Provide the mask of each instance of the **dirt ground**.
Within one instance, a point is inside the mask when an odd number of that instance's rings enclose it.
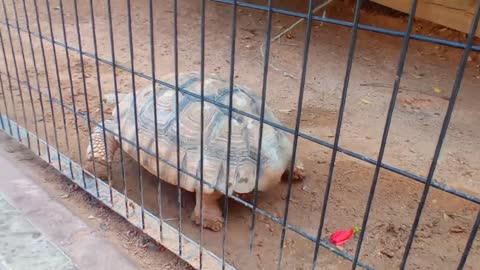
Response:
[[[385,155],[384,162],[426,178],[447,106],[462,50],[411,40]],[[378,153],[402,42],[400,38],[364,31],[359,31],[340,143],[342,147],[375,159]],[[301,127],[303,133],[333,143],[351,32],[349,28],[316,22],[313,26]],[[44,41],[47,73],[43,66],[42,45],[37,37],[32,37],[41,90],[47,94],[47,74],[52,98],[60,99],[59,88],[65,105],[72,107],[72,96],[78,109],[85,113],[88,100],[90,117],[99,122],[102,113],[100,109],[99,82],[103,93],[113,93],[114,87],[111,65],[100,62],[98,71],[101,77],[97,80],[89,2],[85,1],[78,6],[82,50],[89,53],[83,57],[83,69],[78,52],[69,51],[74,89],[70,88],[67,60],[64,48],[56,46],[59,76],[57,80],[52,44]],[[419,183],[382,169],[379,179],[360,260],[378,269],[391,269],[399,265],[423,188]],[[478,53],[471,53],[453,116],[434,178],[439,182],[470,195],[480,196],[480,128],[478,124],[480,93],[480,58]],[[473,222],[480,207],[475,204],[432,188],[428,199],[408,262],[408,269],[452,269],[457,265]],[[85,120],[79,118],[80,152],[77,145],[74,115],[66,109],[64,126],[61,107],[55,104],[52,112],[48,100],[43,96],[44,113],[42,117],[38,92],[32,91],[36,116],[32,113],[28,89],[12,80],[10,89],[6,68],[1,66],[1,74],[9,116],[13,118],[33,132],[36,124],[41,138],[47,138],[54,147],[56,133],[61,151],[80,163],[79,151],[84,158],[88,139],[88,128]],[[323,236],[328,237],[333,231],[361,225],[375,166],[339,153],[337,160]],[[267,103],[286,126],[293,127],[295,123],[305,26],[302,24],[272,44],[267,96]],[[231,201],[227,242],[227,261],[240,269],[270,269],[276,266],[280,243],[281,226],[263,217],[257,219],[254,257],[249,250],[249,236],[250,210]],[[293,186],[288,223],[313,236],[317,231],[328,172],[331,150],[303,139],[299,143],[299,157],[305,165],[307,179]],[[263,68],[260,48],[265,40],[266,12],[238,8],[235,83],[247,86],[260,95]],[[206,72],[229,78],[231,36],[231,6],[208,1],[206,11]],[[179,1],[178,36],[179,72],[200,71],[200,15],[198,2]],[[156,78],[174,71],[172,1],[154,4]],[[134,71],[151,75],[148,0],[132,0]],[[283,262],[283,269],[309,269],[312,263],[314,243],[288,230]],[[126,1],[115,1],[112,7],[116,63],[130,68]],[[369,5],[361,13],[361,23],[401,31],[406,28],[407,17]],[[95,0],[93,6],[99,58],[111,61],[108,16],[105,1]],[[287,186],[283,184],[260,196],[259,207],[282,219]],[[465,42],[465,35],[440,26],[417,20],[414,25],[414,33]],[[184,233],[199,240],[199,228],[190,221],[189,216],[194,206],[194,194],[185,193],[182,211]],[[78,49],[73,0],[63,1],[68,45]],[[157,183],[154,177],[143,170],[146,208],[157,214]],[[321,248],[318,265],[323,269],[349,269],[351,263]],[[164,184],[163,203],[166,218],[177,219],[176,188]],[[54,39],[64,43],[59,2],[49,1]],[[353,9],[337,1],[328,8],[327,16],[352,22]],[[22,33],[22,38],[30,84],[37,87],[28,34]],[[129,157],[126,163],[129,194],[138,199],[136,164]],[[222,234],[204,231],[205,247],[221,256]],[[26,80],[17,30],[11,28],[19,76],[22,81]],[[7,30],[4,24],[0,24],[10,76],[16,77]],[[275,14],[272,19],[274,36],[296,21],[293,17]],[[132,90],[131,73],[117,69],[118,90],[125,93]],[[51,37],[46,5],[40,0],[38,5],[42,35]],[[475,269],[476,262],[480,261],[480,244],[477,236],[465,269]],[[38,32],[33,0],[26,0],[31,31]],[[24,10],[21,1],[16,1],[20,27],[26,28]],[[114,163],[114,187],[121,189],[119,162]],[[150,86],[152,82],[137,76],[134,83],[137,89]],[[357,241],[351,241],[340,248],[353,255]],[[9,22],[16,25],[11,1],[7,1]],[[19,93],[25,100],[25,123]],[[108,120],[112,108],[106,107],[103,112]],[[86,74],[84,89],[82,71]]]

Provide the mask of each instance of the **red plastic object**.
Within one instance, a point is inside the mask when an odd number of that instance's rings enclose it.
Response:
[[[358,227],[353,227],[353,228],[345,230],[340,230],[333,233],[330,238],[330,242],[335,245],[338,246],[342,245],[352,238],[354,235],[360,231],[360,228]]]

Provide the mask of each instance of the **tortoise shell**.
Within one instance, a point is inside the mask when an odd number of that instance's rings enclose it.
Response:
[[[197,73],[179,74],[179,99],[180,149],[181,187],[191,192],[199,190],[200,182],[191,176],[200,177],[200,158],[201,106],[200,95],[201,79]],[[256,166],[260,121],[232,112],[232,119],[229,186],[229,193],[250,193],[255,188]],[[204,105],[204,172],[204,192],[211,193],[216,189],[225,193],[227,145],[228,139],[228,109],[222,108],[205,100]],[[177,185],[177,154],[176,91],[168,86],[158,85],[156,91],[157,120],[160,179],[172,184]],[[289,164],[293,147],[287,133],[264,123],[258,189],[262,191],[278,183]],[[141,149],[140,164],[152,174],[156,175],[154,103],[152,87],[137,92],[137,109],[139,145]],[[124,96],[119,105],[122,137],[134,143],[123,143],[123,150],[136,160],[134,104],[132,93]],[[235,85],[233,89],[233,108],[259,117],[262,99],[246,88]],[[206,76],[204,80],[204,98],[228,106],[230,89],[228,81]],[[269,108],[265,105],[265,119],[278,124],[281,124]],[[172,74],[160,79],[171,85],[175,85],[175,78]],[[193,94],[183,94],[184,90]],[[113,116],[117,113],[114,109]]]

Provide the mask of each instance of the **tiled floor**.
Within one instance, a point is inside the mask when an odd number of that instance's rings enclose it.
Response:
[[[114,270],[118,269],[125,270],[139,270],[138,266],[126,256],[98,231],[68,209],[26,174],[11,161],[0,155],[0,270]],[[42,181],[45,179],[36,179]]]
[[[45,237],[28,219],[23,216],[21,212],[3,198],[2,194],[0,194],[0,270],[29,270],[33,269],[38,270],[50,270],[54,269],[63,270],[72,270],[77,269],[72,262],[70,258],[66,256],[63,252]]]

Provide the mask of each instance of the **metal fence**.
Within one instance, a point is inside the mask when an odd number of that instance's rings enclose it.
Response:
[[[178,150],[174,163],[161,158],[158,149],[158,129],[155,123],[155,151],[142,147],[138,137],[137,106],[133,106],[135,118],[135,127],[120,127],[117,133],[105,125],[100,65],[110,66],[112,72],[115,107],[119,110],[120,97],[117,82],[117,73],[121,71],[130,73],[134,105],[136,101],[135,81],[139,78],[149,80],[153,88],[159,86],[174,89],[177,97],[181,94],[201,101],[201,131],[205,128],[203,118],[204,104],[212,104],[228,110],[229,124],[226,162],[230,165],[232,115],[237,114],[260,122],[259,145],[261,150],[263,124],[293,135],[293,153],[290,168],[295,168],[298,139],[304,139],[332,150],[326,186],[323,197],[318,199],[323,201],[317,233],[313,235],[288,223],[292,189],[293,170],[289,170],[287,194],[282,219],[258,207],[257,192],[259,177],[257,172],[253,202],[248,201],[234,194],[229,197],[251,210],[250,224],[250,249],[252,249],[256,231],[256,220],[259,215],[282,226],[278,251],[277,267],[281,268],[287,231],[314,243],[312,269],[318,267],[321,247],[351,262],[353,270],[358,266],[368,269],[374,268],[359,261],[381,168],[423,184],[423,190],[401,260],[400,269],[405,269],[431,186],[479,205],[480,198],[452,188],[433,179],[434,174],[460,88],[470,51],[480,51],[473,43],[480,16],[480,0],[478,2],[466,44],[412,34],[413,19],[418,1],[412,1],[407,27],[404,32],[395,31],[359,24],[360,10],[364,1],[357,0],[353,23],[314,15],[313,0],[309,1],[309,12],[305,14],[272,7],[272,0],[268,0],[268,6],[231,0],[215,0],[232,7],[229,91],[229,106],[204,95],[205,61],[205,7],[209,2],[200,0],[200,63],[201,93],[197,94],[179,84],[178,43],[177,20],[179,11],[177,1],[173,0],[173,46],[175,77],[175,85],[159,79],[156,73],[154,11],[154,0],[149,0],[149,42],[151,74],[135,71],[131,0],[126,0],[129,59],[130,65],[124,65],[116,58],[116,54],[113,30],[116,26],[112,19],[112,8],[118,1],[99,1],[107,7],[108,26],[111,60],[99,56],[94,1],[83,1],[73,0],[73,10],[65,10],[65,0],[60,0],[54,8],[50,0],[32,0],[29,5],[26,0],[2,0],[2,17],[0,21],[0,39],[4,66],[1,70],[0,77],[3,105],[0,112],[2,129],[26,145],[90,193],[156,239],[198,269],[235,268],[226,261],[226,251],[228,232],[229,201],[226,196],[223,205],[225,216],[221,241],[222,245],[220,255],[203,248],[206,240],[200,225],[200,239],[194,240],[183,231],[182,218],[182,194],[180,184],[181,173],[200,181],[201,195],[205,184],[203,176],[203,154],[200,160],[200,173],[194,175],[180,168],[180,155]],[[413,174],[403,169],[384,163],[383,159],[410,40],[417,40],[457,48],[463,51],[446,113],[427,177]],[[403,42],[378,156],[371,158],[339,146],[340,137],[357,37],[359,29],[403,38]],[[347,63],[333,144],[319,138],[301,132],[300,128],[311,39],[312,25],[314,21],[334,24],[351,28]],[[87,171],[82,165],[86,157],[82,155],[83,147],[80,138],[83,130],[89,133],[88,141],[91,145],[95,144],[92,132],[99,129],[105,142],[109,133],[118,136],[120,148],[130,145],[136,148],[136,159],[156,158],[156,175],[160,174],[159,163],[166,163],[177,171],[179,224],[173,227],[163,216],[160,204],[158,217],[144,208],[144,186],[141,168],[137,166],[139,197],[136,201],[128,197],[123,150],[119,151],[123,185],[120,189],[112,187],[111,182],[97,179],[98,164],[94,161],[92,172]],[[272,39],[272,16],[276,13],[302,18],[306,21],[306,29],[295,128],[290,128],[264,118],[265,99],[269,70],[270,47]],[[350,254],[329,243],[323,235],[327,209],[337,156],[339,152],[375,166],[360,232],[354,254]],[[261,115],[255,115],[232,107],[233,90],[235,86],[235,59],[237,28],[237,7],[264,11],[267,15],[263,69]],[[80,28],[86,22],[79,22],[78,7],[90,9],[90,20],[86,25],[91,27],[94,52],[84,50]],[[479,211],[458,264],[458,269],[463,269],[480,225],[480,215]],[[86,79],[90,76],[96,76],[99,101],[88,98]],[[67,61],[68,85],[62,87],[58,59],[63,53]],[[46,5],[49,29],[45,30],[40,25],[39,6]],[[89,104],[99,102],[101,122],[92,120]],[[72,11],[76,30],[73,34],[66,31],[65,14],[70,15]],[[84,100],[74,100],[79,94],[74,92],[75,76],[80,76]],[[85,70],[84,58],[94,59],[96,74],[91,75]],[[124,137],[122,131],[135,128],[136,142]],[[53,22],[50,12],[59,9],[61,21]],[[72,67],[71,57],[80,57],[80,69]],[[78,160],[73,160],[69,154],[73,148],[78,148]],[[68,137],[67,128],[75,129],[76,138]],[[39,75],[42,71],[47,85],[41,87]],[[61,27],[62,37],[54,35],[54,27]],[[51,46],[53,58],[47,58],[46,46]],[[48,127],[45,120],[48,116],[52,118],[52,128]],[[256,172],[260,167],[260,150],[257,157]],[[69,34],[77,39],[76,43],[69,42]],[[71,97],[71,105],[67,102],[64,94]],[[179,127],[179,112],[177,108],[176,123]],[[19,98],[21,107],[16,106],[15,98]],[[52,86],[49,76],[58,82]],[[175,144],[179,145],[179,128]],[[54,106],[60,108],[60,113],[56,113]],[[56,89],[60,97],[53,97]],[[72,123],[68,117],[69,112],[73,117]],[[81,126],[80,121],[86,121],[86,126]],[[115,120],[120,123],[120,113]],[[55,74],[49,74],[54,66]],[[199,135],[203,142],[203,131]],[[15,51],[19,46],[21,54]],[[201,154],[205,150],[202,143]],[[41,54],[36,50],[39,45]],[[62,126],[56,126],[59,120]],[[46,135],[41,138],[41,131]]]

